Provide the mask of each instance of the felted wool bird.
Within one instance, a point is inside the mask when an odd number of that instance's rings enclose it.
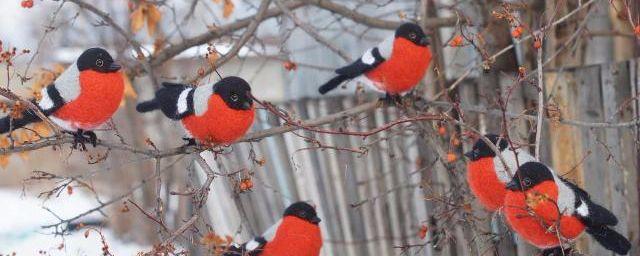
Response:
[[[43,88],[41,92],[42,98],[36,102],[41,111],[64,130],[74,134],[76,141],[74,148],[80,143],[85,150],[84,142],[90,142],[95,146],[97,139],[95,133],[91,131],[109,120],[118,108],[123,97],[124,89],[124,82],[122,74],[118,72],[121,67],[116,63],[108,52],[101,48],[91,48],[84,51],[73,64],[69,67],[51,84]],[[0,119],[0,133],[6,133],[31,123],[41,121],[34,111],[28,109],[22,113],[21,118],[14,119],[7,117]]]
[[[334,89],[347,80],[355,78],[361,75],[365,75],[372,82],[376,89],[386,93],[387,98],[400,95],[409,91],[415,87],[424,76],[432,58],[432,54],[429,48],[429,40],[422,30],[417,24],[411,23],[405,23],[396,29],[394,36],[389,37],[377,46],[368,50],[357,60],[349,65],[340,68],[334,71],[338,74],[319,88],[319,93],[324,94]]]
[[[137,112],[147,112],[159,109],[167,117],[173,120],[180,120],[187,133],[189,144],[195,144],[196,140],[205,145],[229,144],[243,136],[253,123],[254,117],[254,108],[250,85],[242,78],[232,76],[221,79],[218,83],[195,87],[188,85],[176,83],[163,83],[162,88],[155,92],[155,99],[137,104]]]
[[[252,240],[242,245],[235,245],[231,247],[225,252],[224,256],[238,256],[240,255],[253,256],[319,256],[322,245],[322,238],[320,229],[318,224],[321,220],[318,217],[314,207],[304,202],[296,202],[288,207],[283,214],[283,218],[267,230],[263,235]]]
[[[568,241],[574,240],[585,231],[589,234],[605,248],[621,255],[626,254],[630,249],[630,243],[625,237],[611,228],[618,223],[617,218],[608,210],[592,201],[588,193],[569,181],[558,176],[548,167],[538,162],[527,162],[521,166],[507,186],[508,191],[505,197],[504,210],[507,221],[514,231],[530,243],[545,250],[542,254],[547,255],[552,253],[556,255],[562,255],[561,242],[558,237]]]
[[[464,154],[471,160],[467,165],[467,180],[472,192],[478,199],[481,205],[490,211],[495,211],[503,206],[505,196],[507,191],[505,185],[510,181],[518,166],[531,161],[535,161],[535,158],[523,149],[518,148],[514,150],[508,148],[508,142],[506,139],[494,134],[488,134],[484,136],[494,144],[501,154],[509,170],[505,168],[500,158],[487,144],[484,140],[478,138],[471,151]]]

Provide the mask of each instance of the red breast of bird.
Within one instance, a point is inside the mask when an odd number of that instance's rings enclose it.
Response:
[[[89,130],[93,129],[109,120],[118,108],[123,97],[124,91],[124,80],[121,72],[104,73],[91,70],[85,70],[80,72],[78,81],[81,89],[79,96],[74,100],[68,103],[63,106],[53,114],[56,118],[67,121],[72,128]]]
[[[554,181],[545,181],[524,192],[520,191],[507,191],[505,196],[504,207],[505,216],[510,226],[522,237],[530,243],[540,248],[552,248],[560,245],[559,235],[564,239],[571,240],[575,239],[584,231],[585,227],[579,219],[572,215],[561,214],[558,209],[557,203],[558,197],[558,187]]]
[[[186,130],[196,139],[202,143],[207,144],[228,144],[235,141],[245,134],[252,124],[254,119],[254,107],[247,110],[236,110],[228,107],[222,98],[217,94],[212,94],[208,101],[207,110],[203,115],[191,115],[182,119],[182,123]]]
[[[390,58],[371,71],[366,73],[366,77],[374,83],[374,85],[383,91],[393,94],[398,94],[406,92],[414,88],[424,76],[431,61],[432,54],[428,46],[419,46],[404,38],[399,37],[394,40],[392,53]]]
[[[261,256],[319,256],[322,245],[322,238],[319,226],[299,218],[292,216],[285,216],[280,224],[272,241],[268,241]]]
[[[495,211],[502,207],[507,190],[505,187],[505,183],[500,180],[497,175],[494,158],[488,157],[484,157],[477,160],[468,162],[467,167],[467,181],[471,190],[483,207],[490,211]]]

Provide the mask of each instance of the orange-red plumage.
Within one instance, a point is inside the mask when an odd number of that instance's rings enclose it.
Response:
[[[545,181],[533,187],[526,192],[518,191],[507,191],[504,203],[504,210],[507,221],[511,227],[530,243],[540,248],[552,248],[560,245],[559,235],[564,239],[572,240],[576,238],[584,231],[585,227],[583,223],[576,217],[572,215],[561,215],[557,207],[558,189],[554,181]]]
[[[208,109],[202,116],[193,115],[187,116],[181,120],[186,130],[196,139],[202,143],[207,144],[228,144],[233,142],[243,136],[253,123],[254,117],[254,108],[247,110],[236,110],[228,107],[222,98],[219,95],[215,94],[208,99]]]
[[[80,71],[79,80],[81,91],[78,97],[74,100],[66,104],[52,115],[67,122],[69,122],[72,128],[89,130],[93,129],[107,121],[115,112],[118,108],[123,97],[124,89],[124,82],[122,74],[119,72],[103,73],[91,70]]]
[[[381,64],[371,71],[365,74],[370,80],[374,82],[375,86],[384,91],[391,94],[398,94],[406,92],[412,89],[423,78],[430,63],[432,55],[429,47],[417,45],[404,38],[396,38],[393,45],[392,57]]]
[[[274,239],[267,243],[261,256],[319,256],[322,245],[322,238],[319,226],[294,216],[285,216],[277,230]]]
[[[505,196],[507,191],[504,183],[499,180],[495,170],[493,158],[489,157],[485,157],[474,161],[470,161],[467,166],[468,173],[467,174],[467,180],[473,194],[477,197],[480,202],[487,210],[494,211],[498,210],[503,205]]]

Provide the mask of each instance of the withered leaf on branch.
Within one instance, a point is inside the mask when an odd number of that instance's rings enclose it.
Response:
[[[148,15],[147,16],[147,31],[149,36],[153,36],[154,35],[159,22],[160,21],[162,16],[161,13],[155,5],[153,5],[149,4],[147,10]]]
[[[223,17],[225,18],[229,18],[233,12],[235,8],[235,6],[232,1],[233,0],[224,0],[223,13]]]
[[[130,18],[131,19],[130,26],[133,33],[137,33],[144,25],[144,21],[145,17],[144,12],[144,5],[141,5],[131,13]]]

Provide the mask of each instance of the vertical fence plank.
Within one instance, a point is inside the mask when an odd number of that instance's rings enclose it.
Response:
[[[629,203],[625,183],[627,182],[625,177],[629,171],[625,165],[625,148],[630,151],[625,140],[630,133],[620,129],[605,129],[606,144],[601,146],[602,150],[611,154],[606,158],[608,168],[604,171],[608,177],[608,183],[606,189],[608,193],[608,197],[606,200],[608,208],[616,215],[621,222],[627,223],[629,219]],[[604,119],[608,122],[619,122],[625,120],[629,120],[630,115],[629,110],[630,104],[625,104],[625,100],[629,98],[631,94],[629,85],[630,81],[629,71],[627,63],[609,64],[602,65],[602,89],[604,113]],[[615,229],[622,234],[628,235],[628,225],[620,225]]]

